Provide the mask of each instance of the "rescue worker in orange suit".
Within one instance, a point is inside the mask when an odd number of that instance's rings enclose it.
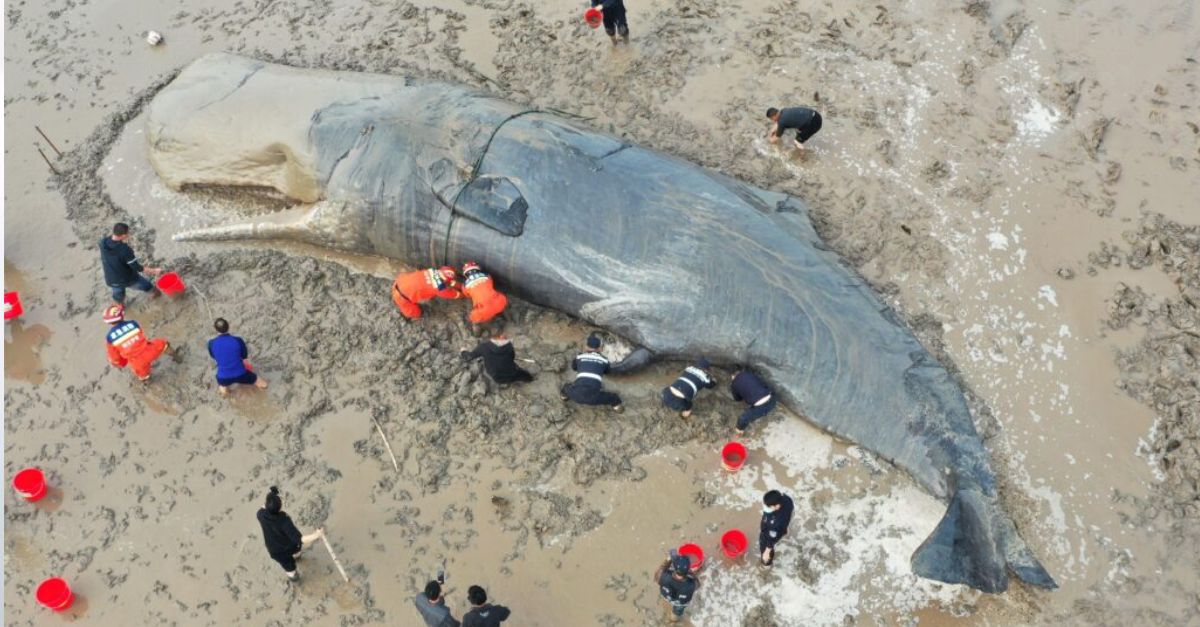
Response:
[[[473,308],[469,315],[470,323],[479,324],[488,322],[503,312],[507,305],[507,299],[505,295],[495,290],[493,280],[490,275],[486,274],[476,262],[469,262],[464,264],[462,272],[463,282],[463,292],[472,300]]]
[[[169,343],[162,338],[147,339],[140,326],[136,321],[124,319],[124,306],[117,304],[109,307],[104,311],[103,319],[112,326],[106,336],[108,359],[112,365],[121,368],[128,365],[141,382],[149,381],[151,373],[151,365],[166,351],[170,351]]]
[[[455,269],[446,266],[439,268],[431,268],[397,275],[392,288],[392,297],[395,304],[406,318],[412,320],[419,319],[422,313],[419,305],[434,298],[455,299],[464,297],[458,285]]]

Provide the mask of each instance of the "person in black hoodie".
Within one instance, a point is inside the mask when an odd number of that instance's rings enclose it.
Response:
[[[775,554],[775,545],[787,534],[794,510],[794,503],[791,498],[777,490],[773,490],[766,492],[763,498],[764,505],[760,527],[759,545],[761,564],[769,567],[773,562]]]
[[[505,606],[490,604],[485,590],[477,585],[473,585],[468,588],[468,600],[473,608],[463,616],[462,627],[498,627],[511,616],[511,611]]]
[[[265,506],[257,512],[257,518],[262,528],[265,544],[270,556],[283,567],[289,580],[296,581],[299,577],[295,561],[301,557],[301,551],[324,535],[323,527],[308,535],[302,535],[290,518],[282,509],[282,501],[277,487],[272,486],[266,498]]]
[[[515,351],[511,342],[504,334],[500,333],[485,341],[481,342],[471,351],[464,350],[460,353],[463,359],[472,360],[479,358],[483,359],[485,373],[498,384],[505,384],[519,382],[529,382],[533,380],[533,376],[528,372],[515,364]]]
[[[146,278],[141,274],[143,271],[151,275],[160,274],[161,268],[154,267],[143,267],[132,249],[126,242],[129,237],[129,226],[123,222],[114,225],[111,237],[104,237],[99,244],[102,267],[106,284],[111,288],[113,301],[118,304],[124,304],[126,288],[131,287],[150,293],[156,297],[160,295],[159,290]]]

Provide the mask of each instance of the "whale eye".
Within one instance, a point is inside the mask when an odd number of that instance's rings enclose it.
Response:
[[[522,234],[528,207],[528,203],[511,179],[503,176],[481,175],[470,182],[459,195],[455,207],[456,213],[487,226],[505,235],[515,237]]]

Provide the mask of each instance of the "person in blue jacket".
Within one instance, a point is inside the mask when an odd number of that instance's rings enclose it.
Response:
[[[235,384],[255,385],[258,389],[265,389],[268,383],[248,367],[248,352],[247,345],[241,337],[229,334],[229,324],[224,318],[217,318],[213,326],[219,335],[208,342],[208,352],[218,365],[216,375],[219,393],[223,396],[229,394],[229,387]]]
[[[759,377],[747,369],[739,368],[732,377],[731,390],[733,401],[743,401],[749,406],[737,420],[737,435],[741,436],[752,422],[765,416],[773,410],[777,404],[777,400],[771,391]]]

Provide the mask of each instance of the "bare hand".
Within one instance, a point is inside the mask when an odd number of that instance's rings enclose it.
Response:
[[[159,267],[145,267],[145,272],[151,275],[157,275],[162,273],[163,269]]]
[[[777,144],[779,140],[779,137],[774,135],[769,135],[768,138],[769,143],[773,144]]]

